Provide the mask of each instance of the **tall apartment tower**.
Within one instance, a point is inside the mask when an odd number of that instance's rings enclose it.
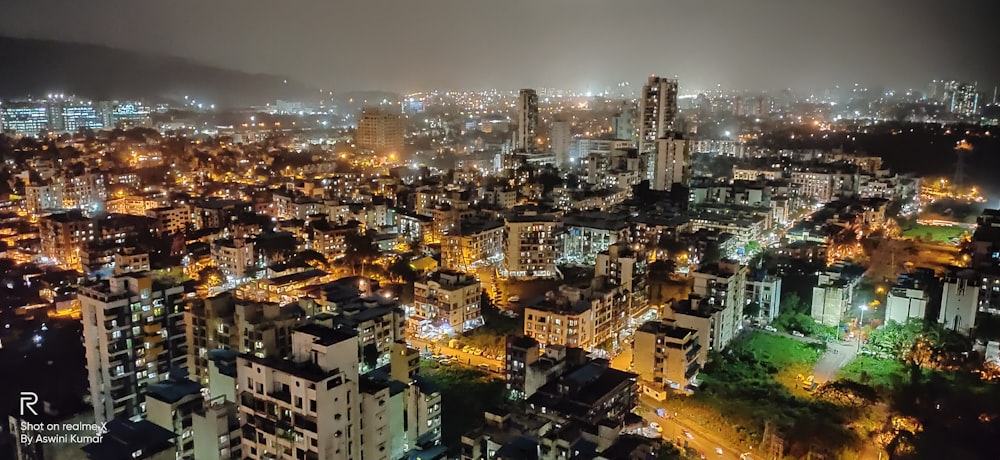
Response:
[[[556,165],[561,168],[569,167],[570,159],[570,145],[572,137],[571,130],[572,122],[565,117],[556,117],[552,124],[550,132],[550,144],[552,152],[555,157]]]
[[[648,176],[650,180],[650,188],[654,190],[667,191],[671,190],[673,184],[680,184],[687,186],[690,181],[692,156],[691,147],[691,140],[683,138],[680,134],[668,133],[667,135],[656,140],[654,152],[650,155]]]
[[[402,115],[375,108],[368,108],[363,110],[359,117],[356,141],[358,149],[371,151],[377,155],[402,155],[404,150],[404,133]]]
[[[677,100],[678,94],[678,80],[654,76],[649,77],[648,83],[644,86],[639,101],[638,124],[639,133],[638,148],[640,153],[652,152],[656,147],[656,141],[674,130],[678,108]]]
[[[514,149],[528,151],[534,150],[539,117],[538,112],[538,96],[534,89],[522,89],[519,93],[517,105],[518,126],[515,139]]]
[[[975,116],[979,111],[979,93],[977,89],[977,83],[956,83],[952,82],[949,94],[949,105],[950,111],[954,114],[965,116]]]
[[[133,418],[144,414],[145,389],[150,385],[167,379],[170,369],[184,367],[187,358],[185,341],[186,331],[184,320],[184,287],[155,280],[148,272],[136,272],[113,277],[93,284],[80,287],[78,296],[81,303],[83,332],[89,383],[96,422],[101,423],[118,417]]]
[[[360,459],[362,430],[360,412],[358,341],[356,333],[341,329],[331,329],[317,325],[306,325],[296,330],[291,337],[292,351],[289,359],[275,357],[261,358],[248,354],[239,355],[237,367],[237,377],[243,438],[241,452],[245,459],[295,458],[331,458]]]

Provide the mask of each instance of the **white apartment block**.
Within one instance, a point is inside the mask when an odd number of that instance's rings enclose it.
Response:
[[[480,282],[470,275],[450,270],[443,270],[431,273],[414,283],[414,306],[410,319],[419,322],[428,321],[432,323],[445,324],[457,334],[482,326],[484,322],[481,312],[481,300],[482,290]]]
[[[547,215],[528,212],[521,215],[509,216],[506,220],[506,235],[504,261],[503,268],[507,275],[513,278],[550,278],[556,276],[556,219],[551,215]]]

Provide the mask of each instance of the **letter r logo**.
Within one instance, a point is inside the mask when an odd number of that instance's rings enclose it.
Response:
[[[33,415],[37,416],[38,415],[33,406],[37,403],[39,399],[37,394],[33,392],[20,392],[20,415],[22,416],[26,415],[26,409]]]

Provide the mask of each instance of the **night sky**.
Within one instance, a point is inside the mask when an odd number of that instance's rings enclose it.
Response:
[[[709,88],[719,83],[728,88],[773,89],[784,87],[808,89],[853,82],[923,90],[931,78],[978,80],[983,91],[997,83],[998,7],[995,2],[966,0],[554,0],[158,0],[6,0],[0,8],[0,34],[109,45],[115,47],[185,57],[228,68],[287,76],[325,88],[407,90],[548,87],[600,91],[626,80],[638,85],[648,74],[677,75],[687,89]]]

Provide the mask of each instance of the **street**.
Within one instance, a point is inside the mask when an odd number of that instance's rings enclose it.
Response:
[[[648,397],[640,397],[641,414],[647,422],[657,422],[663,429],[663,438],[674,442],[681,446],[689,446],[710,459],[737,460],[745,450],[740,450],[738,446],[734,446],[715,435],[706,431],[700,426],[689,420],[684,419],[683,414],[667,414],[668,418],[657,416],[656,411],[660,406],[658,402]],[[715,450],[720,447],[724,453],[720,456]],[[690,433],[691,437],[687,437],[684,432]]]
[[[840,370],[854,359],[858,350],[858,346],[857,341],[850,341],[846,342],[838,341],[830,341],[828,345],[827,351],[819,358],[814,366],[814,381],[819,384],[822,384],[835,379]]]

